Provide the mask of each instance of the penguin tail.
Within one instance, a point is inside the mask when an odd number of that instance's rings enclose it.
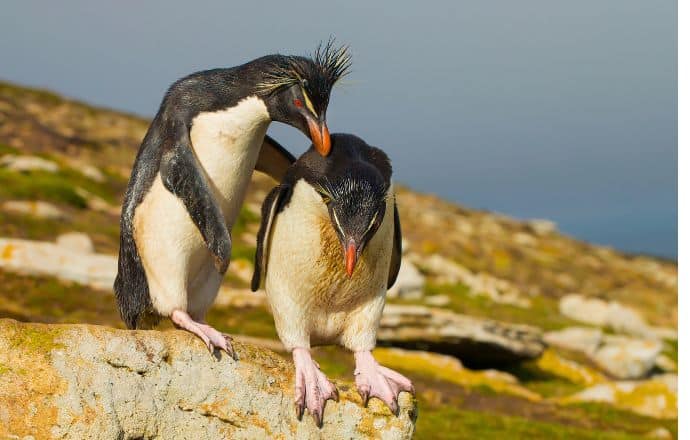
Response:
[[[132,235],[131,228],[123,226],[121,230],[119,255],[118,262],[118,272],[113,286],[118,307],[121,318],[129,329],[146,329],[154,327],[160,321],[161,317],[154,309],[151,300],[145,272]]]

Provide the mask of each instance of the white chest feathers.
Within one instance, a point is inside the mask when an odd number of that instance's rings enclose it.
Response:
[[[382,224],[367,245],[351,278],[346,273],[342,247],[331,223],[328,211],[319,194],[302,179],[296,183],[289,203],[275,219],[269,246],[266,279],[266,291],[280,338],[287,348],[308,347],[313,344],[338,343],[352,350],[368,350],[374,347],[376,331],[385,300],[386,285],[393,245],[393,196],[391,190]]]
[[[207,180],[227,220],[231,224],[238,213],[254,168],[270,121],[270,117],[264,102],[254,95],[241,101],[233,107],[218,111],[201,113],[193,119],[190,133],[193,149],[206,175]]]

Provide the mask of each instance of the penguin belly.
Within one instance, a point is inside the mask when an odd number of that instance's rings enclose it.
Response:
[[[386,284],[392,250],[393,230],[393,198],[388,204],[382,225],[367,245],[359,260],[351,278],[346,274],[342,247],[330,221],[327,209],[318,193],[303,180],[296,183],[289,204],[275,217],[268,257],[266,279],[266,291],[280,338],[288,350],[298,347],[328,344],[339,344],[353,351],[368,350],[374,348],[376,332],[385,301]]]
[[[153,307],[160,315],[169,316],[176,309],[186,311],[195,319],[201,320],[215,299],[223,277],[215,268],[213,257],[182,201],[166,189],[159,174],[155,178],[148,192],[135,211],[133,224],[135,241],[146,275]],[[190,135],[193,150],[204,172],[209,187],[224,216],[227,228],[230,232],[239,213],[270,119],[264,103],[255,97],[243,100],[234,107],[217,112],[200,114],[193,120]]]

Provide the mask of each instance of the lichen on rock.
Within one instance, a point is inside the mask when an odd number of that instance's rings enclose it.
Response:
[[[319,429],[309,416],[298,422],[294,412],[292,395],[293,385],[292,370],[286,361],[271,351],[242,343],[234,343],[241,360],[235,361],[224,355],[211,356],[202,344],[192,336],[180,331],[127,331],[88,325],[63,325],[21,324],[12,320],[0,320],[0,438],[12,437],[100,439],[139,438],[192,438],[197,439],[252,438],[372,438],[395,439],[412,437],[416,412],[415,400],[405,392],[400,397],[400,414],[396,417],[374,401],[365,409],[353,388],[338,383],[341,393],[340,403],[329,402],[326,408],[323,428]]]

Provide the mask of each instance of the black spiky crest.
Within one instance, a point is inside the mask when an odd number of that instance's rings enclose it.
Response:
[[[318,47],[310,57],[290,56],[281,57],[266,73],[262,81],[257,84],[257,91],[263,95],[268,95],[286,87],[301,83],[312,98],[327,101],[333,86],[337,81],[349,73],[351,65],[351,57],[348,46],[335,46],[335,39],[331,38],[325,43],[319,43]]]

